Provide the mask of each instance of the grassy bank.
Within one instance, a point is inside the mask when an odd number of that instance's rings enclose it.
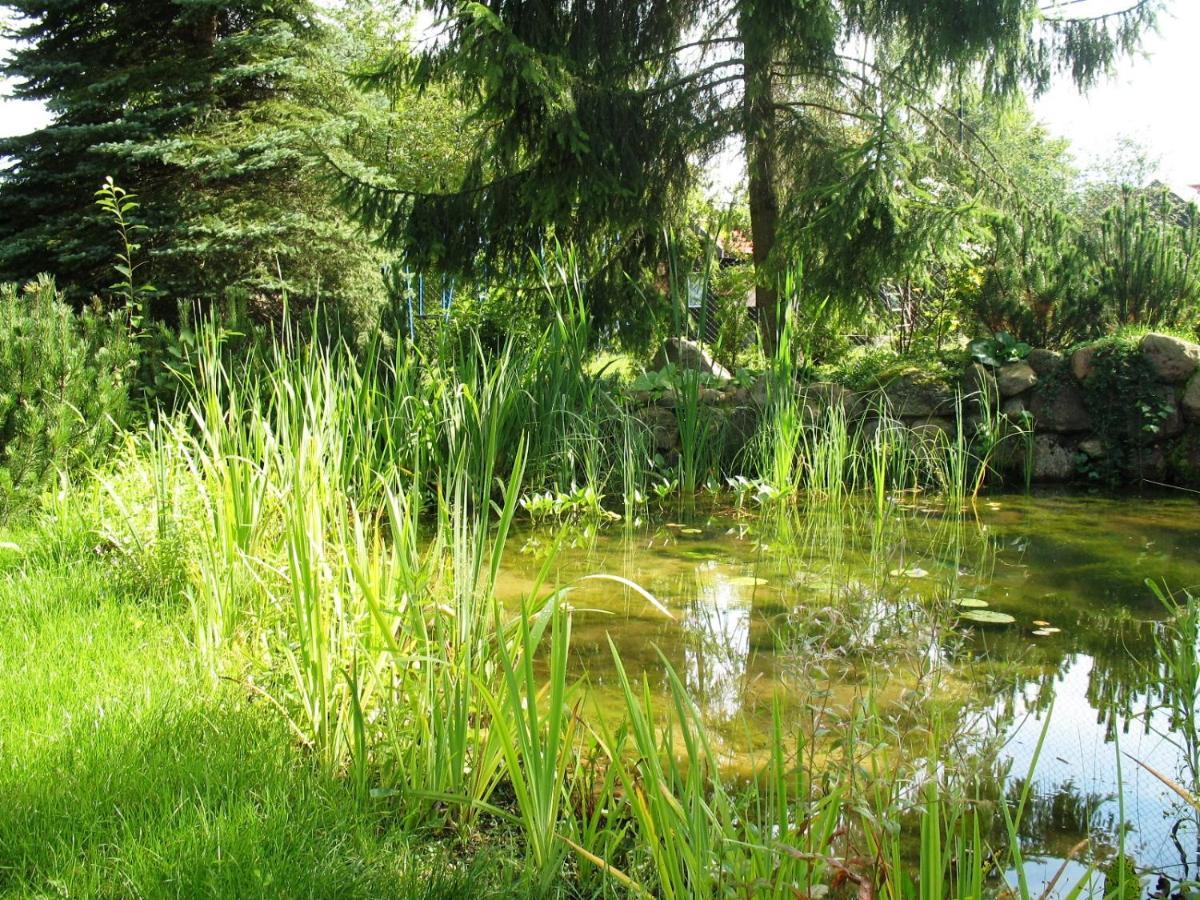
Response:
[[[951,766],[963,738],[941,696],[941,667],[923,667],[903,716],[883,710],[875,699],[887,686],[870,679],[836,714],[791,718],[777,704],[769,750],[749,778],[726,774],[703,717],[665,657],[656,683],[629,677],[614,646],[610,652],[621,703],[617,717],[590,716],[583,688],[568,675],[572,614],[567,585],[550,583],[554,548],[540,557],[523,600],[505,607],[495,589],[510,529],[530,488],[591,487],[570,517],[609,516],[599,498],[614,490],[629,517],[652,502],[640,487],[654,470],[626,413],[579,364],[578,319],[563,317],[533,354],[486,356],[478,346],[444,346],[437,358],[358,359],[346,350],[276,343],[250,365],[237,365],[212,332],[202,338],[185,410],[128,437],[108,465],[60,491],[6,553],[0,612],[0,735],[8,762],[3,786],[18,813],[0,826],[0,885],[14,893],[400,895],[409,896],[797,896],[829,891],[891,897],[978,896],[1021,867],[1019,830],[1026,797],[996,797],[996,775],[985,765]],[[815,482],[791,482],[777,494],[815,493],[832,510],[847,491],[838,475],[865,459],[878,501],[925,470],[875,432],[873,443],[851,446],[843,419],[806,422],[790,392],[769,397],[762,466],[794,479],[801,455]],[[945,445],[946,499],[960,503],[975,476],[961,438]],[[948,599],[923,612],[913,647],[953,619]],[[615,591],[631,591],[665,618],[671,610],[635,585],[594,573]],[[698,430],[691,461],[714,460]],[[775,508],[782,527],[795,527],[786,503]]]
[[[410,896],[415,897],[508,896],[521,876],[504,833],[472,848],[437,835],[423,837],[389,826],[387,812],[362,805],[347,782],[324,773],[297,743],[278,713],[239,685],[213,679],[197,664],[185,609],[178,598],[154,603],[122,584],[112,560],[79,542],[69,550],[55,546],[57,536],[26,531],[10,537],[25,553],[6,552],[0,592],[0,787],[6,814],[0,818],[0,892],[7,896]]]

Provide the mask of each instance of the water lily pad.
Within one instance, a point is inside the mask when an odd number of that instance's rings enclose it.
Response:
[[[833,594],[838,592],[840,588],[838,584],[831,580],[827,579],[819,579],[808,582],[804,585],[805,589],[817,594]]]
[[[961,619],[975,623],[993,625],[1002,625],[1011,624],[1016,621],[1014,617],[1006,613],[983,609],[971,609],[960,614]]]
[[[681,534],[686,535],[698,535],[703,534],[703,530],[698,528],[682,528],[680,531]]]
[[[891,577],[924,578],[929,574],[926,570],[918,567],[913,567],[905,569],[894,569],[889,573]]]
[[[728,583],[733,586],[742,587],[755,587],[767,584],[767,579],[751,576],[741,576],[730,579]]]
[[[990,604],[986,601],[978,598],[964,597],[954,601],[955,605],[963,609],[982,609],[987,608]]]
[[[1032,634],[1038,636],[1050,636],[1061,632],[1061,629],[1053,627],[1044,627],[1032,631]]]
[[[1038,620],[1033,620],[1032,624],[1041,628],[1050,627],[1050,622],[1040,619],[1036,619]]]

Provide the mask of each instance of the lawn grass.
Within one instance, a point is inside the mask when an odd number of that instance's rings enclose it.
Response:
[[[520,873],[498,848],[470,852],[434,836],[413,836],[388,826],[382,811],[362,808],[345,782],[329,778],[307,759],[275,712],[234,685],[216,682],[190,662],[182,603],[150,605],[120,586],[107,559],[95,554],[69,560],[12,562],[0,574],[0,827],[0,894],[7,896],[159,896],[464,897],[511,896]]]

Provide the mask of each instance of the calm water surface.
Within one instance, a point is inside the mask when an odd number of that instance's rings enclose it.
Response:
[[[1200,590],[1200,501],[1186,494],[1121,497],[1045,494],[987,496],[970,509],[949,513],[917,496],[893,497],[883,517],[866,505],[801,510],[780,520],[733,508],[681,513],[653,524],[573,532],[555,562],[556,585],[573,585],[566,599],[574,609],[573,664],[587,678],[591,715],[602,717],[619,705],[609,641],[617,648],[627,669],[665,694],[664,658],[670,662],[709,723],[729,767],[751,769],[770,739],[771,698],[782,697],[791,722],[833,715],[870,691],[884,710],[902,720],[907,697],[936,692],[948,705],[965,740],[1007,772],[1007,789],[1015,792],[1046,729],[1024,828],[1031,891],[1053,875],[1069,848],[1089,833],[1116,844],[1122,818],[1116,787],[1123,782],[1126,849],[1143,865],[1175,879],[1199,878],[1197,832],[1168,789],[1122,754],[1128,754],[1174,777],[1181,776],[1180,755],[1165,735],[1169,718],[1158,707],[1153,635],[1164,609],[1145,581],[1152,580],[1174,591]],[[515,536],[501,593],[514,601],[532,586],[527,574],[555,540],[549,531],[534,530]],[[1011,625],[974,625],[957,617],[964,597],[987,602],[987,610],[1012,615]],[[671,612],[670,618],[640,595],[611,581],[578,581],[595,573],[619,576],[640,585]]]

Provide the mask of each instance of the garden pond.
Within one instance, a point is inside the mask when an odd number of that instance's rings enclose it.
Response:
[[[1030,888],[1035,896],[1088,834],[1116,847],[1123,820],[1125,849],[1141,866],[1175,880],[1200,878],[1200,835],[1172,791],[1132,759],[1173,777],[1190,780],[1156,687],[1162,677],[1154,643],[1166,610],[1147,580],[1175,593],[1200,588],[1200,501],[1186,494],[1119,496],[1041,492],[983,497],[967,508],[950,510],[917,494],[892,496],[881,513],[873,503],[812,504],[779,516],[718,504],[649,523],[620,523],[597,529],[571,526],[555,557],[553,576],[573,610],[572,653],[578,676],[586,675],[586,715],[602,718],[621,704],[609,640],[632,676],[643,677],[666,709],[668,660],[701,711],[731,770],[751,771],[771,740],[774,705],[781,697],[787,721],[812,732],[869,695],[888,720],[901,723],[917,696],[942,709],[960,747],[968,747],[1013,795],[1036,757],[1036,769],[1022,830]],[[499,593],[513,603],[533,586],[527,574],[556,541],[556,531],[534,528],[515,535]],[[610,578],[627,579],[654,598]]]

